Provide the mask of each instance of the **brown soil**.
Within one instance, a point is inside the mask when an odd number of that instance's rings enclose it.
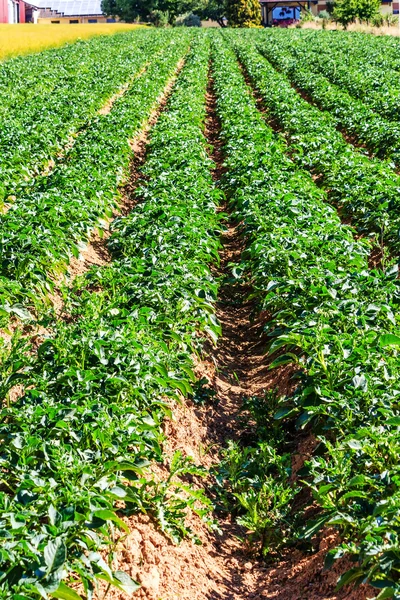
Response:
[[[338,576],[352,566],[345,561],[339,561],[332,570],[324,572],[323,563],[327,551],[339,543],[336,531],[328,530],[313,540],[313,548],[308,553],[295,549],[288,550],[272,564],[259,559],[242,540],[246,532],[230,518],[218,518],[219,533],[211,531],[196,515],[188,514],[187,523],[202,542],[200,546],[187,539],[177,546],[161,533],[148,516],[140,515],[126,518],[131,532],[117,544],[112,566],[126,571],[142,585],[136,597],[146,600],[240,600],[248,599],[305,600],[363,600],[374,593],[364,585],[357,590],[334,592]],[[268,368],[271,360],[265,353],[265,342],[262,325],[268,315],[250,319],[254,307],[247,299],[249,290],[245,287],[233,284],[229,279],[232,264],[239,261],[243,246],[238,223],[229,222],[223,237],[220,266],[217,274],[222,278],[221,292],[217,306],[217,313],[223,332],[216,348],[208,348],[208,355],[196,364],[197,375],[208,379],[216,391],[218,401],[211,406],[199,407],[188,401],[173,407],[173,418],[165,423],[165,456],[170,457],[176,449],[193,458],[195,462],[208,468],[219,463],[221,450],[229,439],[243,437],[243,428],[237,419],[244,398],[250,395],[261,395],[266,390],[277,388],[283,393],[291,389],[292,366],[271,372]],[[210,86],[207,94],[208,114],[206,133],[211,146],[210,153],[216,163],[213,176],[217,179],[224,173],[218,122],[215,115],[215,99]],[[311,454],[316,444],[315,437],[308,435],[299,439],[293,458],[294,475]],[[110,590],[111,600],[122,600],[123,596],[118,591]],[[206,481],[202,484],[207,488],[212,482]],[[197,480],[193,485],[201,485]]]
[[[281,558],[271,565],[259,560],[239,539],[245,532],[229,518],[219,520],[220,533],[212,533],[196,515],[188,515],[187,523],[203,544],[197,545],[186,539],[177,547],[163,535],[148,516],[138,515],[126,519],[131,533],[117,545],[112,568],[125,570],[143,586],[135,596],[143,600],[298,600],[365,600],[373,595],[372,589],[362,585],[358,590],[334,592],[339,575],[352,566],[347,560],[340,560],[333,569],[325,572],[323,566],[326,552],[339,542],[337,533],[328,529],[321,538],[315,540],[313,554],[291,549],[285,552]],[[219,425],[221,432],[230,438],[231,432],[224,429],[230,416],[221,408],[211,416],[208,409],[200,409],[188,402],[174,410],[174,419],[166,425],[167,444],[165,450],[168,456],[177,449],[194,458],[196,462],[208,467],[217,462],[220,445],[209,432],[209,422]],[[112,600],[124,600],[124,596],[116,590],[110,590],[108,597]]]
[[[368,263],[369,268],[372,269],[382,269],[384,256],[383,246],[373,246],[370,253]]]

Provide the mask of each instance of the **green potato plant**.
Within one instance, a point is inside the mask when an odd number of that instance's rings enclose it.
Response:
[[[241,224],[246,247],[237,274],[253,287],[252,296],[264,314],[271,315],[264,326],[270,341],[271,369],[292,365],[293,391],[273,400],[275,419],[283,429],[282,434],[268,438],[268,445],[284,464],[288,451],[293,452],[293,430],[316,436],[317,442],[313,455],[294,479],[268,471],[276,459],[264,464],[258,458],[266,442],[253,439],[251,448],[234,446],[228,450],[220,483],[225,493],[226,505],[235,507],[250,536],[261,533],[263,524],[286,531],[282,544],[308,541],[325,525],[335,526],[340,532],[342,543],[328,554],[327,563],[347,554],[356,565],[340,579],[339,586],[367,581],[376,588],[378,598],[398,597],[399,593],[397,555],[399,490],[397,473],[399,428],[399,371],[398,354],[400,342],[398,314],[399,290],[397,263],[389,261],[384,270],[368,269],[369,242],[354,238],[351,228],[341,223],[336,211],[327,203],[326,194],[297,163],[289,158],[291,147],[267,125],[246,82],[230,45],[234,47],[246,66],[260,65],[251,42],[235,32],[227,42],[214,42],[214,76],[218,114],[221,121],[227,171],[223,179],[223,187]],[[318,516],[302,524],[293,500],[302,486],[309,489],[319,509]],[[257,478],[246,475],[250,458],[253,452],[261,466]],[[263,69],[250,72],[255,81],[266,81]],[[274,94],[272,85],[258,88],[268,98]],[[246,489],[235,496],[235,485],[244,485]],[[264,501],[259,500],[256,490],[262,488]],[[264,548],[274,547],[275,542],[265,542]],[[278,495],[272,502],[270,492]]]
[[[113,259],[109,265],[94,268],[76,281],[65,295],[66,320],[56,320],[35,353],[16,338],[9,351],[3,347],[3,371],[9,378],[14,375],[15,352],[19,351],[18,373],[23,379],[23,392],[12,402],[5,401],[9,386],[4,385],[0,432],[2,440],[0,506],[0,597],[79,599],[71,584],[78,579],[87,598],[93,598],[100,580],[131,594],[139,587],[126,573],[112,570],[113,551],[121,533],[129,531],[123,515],[146,511],[175,542],[185,535],[193,535],[185,523],[185,511],[191,508],[206,518],[211,506],[201,489],[188,484],[185,478],[202,477],[205,471],[178,453],[169,461],[169,474],[163,482],[152,475],[151,461],[164,461],[162,423],[171,413],[170,404],[193,392],[192,354],[201,351],[202,338],[218,336],[219,328],[213,309],[217,288],[207,264],[216,258],[219,245],[219,219],[215,208],[222,195],[214,186],[204,133],[205,100],[210,49],[206,38],[196,38],[164,111],[153,130],[135,210],[114,222],[109,246]],[[155,91],[177,60],[173,54],[147,83],[150,103]],[[176,38],[177,55],[186,49],[186,39]]]

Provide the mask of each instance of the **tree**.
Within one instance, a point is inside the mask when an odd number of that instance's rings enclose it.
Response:
[[[358,18],[362,21],[369,21],[379,13],[381,1],[379,0],[334,0],[333,18],[344,26],[345,30],[347,28],[348,24],[354,21]]]
[[[198,8],[202,9],[202,0],[158,0],[157,9],[163,12],[168,13],[168,21],[172,26],[175,22],[176,18],[180,15],[191,13],[198,13]]]
[[[261,12],[259,0],[227,0],[226,7],[226,15],[228,19],[229,26],[234,27],[252,27],[261,25]]]
[[[151,21],[159,26],[163,24],[174,24],[177,16],[182,14],[193,13],[200,14],[205,8],[207,0],[102,0],[101,7],[104,14],[118,17],[127,22],[132,22],[138,19],[145,21]]]
[[[169,15],[168,11],[163,11],[159,10],[155,9],[157,10],[152,11],[149,18],[150,22],[156,27],[165,27],[169,25]]]
[[[369,21],[375,17],[380,13],[381,0],[357,0],[358,6],[358,18],[362,21]]]
[[[204,19],[210,19],[217,22],[221,27],[226,27],[226,22],[223,20],[226,16],[226,0],[208,0],[208,1],[202,11],[197,10],[196,12]]]
[[[132,22],[138,19],[138,18],[145,21],[149,19],[152,12],[157,9],[158,0],[102,0],[101,5],[102,12],[107,15],[117,17],[127,22]]]
[[[335,0],[334,5],[333,16],[334,20],[338,22],[343,25],[346,30],[348,25],[348,24],[354,21],[357,17],[357,0]]]

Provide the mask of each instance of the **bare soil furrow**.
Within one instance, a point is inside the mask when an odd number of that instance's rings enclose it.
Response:
[[[127,571],[143,585],[136,596],[143,600],[265,600],[364,600],[366,596],[364,590],[335,593],[337,578],[347,565],[339,564],[329,572],[324,573],[323,564],[326,552],[338,543],[335,531],[327,531],[315,541],[315,548],[311,554],[292,548],[268,563],[261,559],[243,541],[245,530],[237,524],[232,516],[220,513],[216,517],[219,531],[212,531],[195,515],[189,514],[186,521],[201,542],[199,546],[186,538],[178,547],[156,529],[149,516],[141,515],[127,519],[131,533],[117,545],[113,567]],[[173,418],[165,423],[166,444],[164,450],[166,456],[171,456],[176,449],[194,458],[196,462],[209,469],[219,464],[222,451],[229,439],[244,440],[247,433],[238,419],[244,398],[250,395],[262,395],[266,389],[278,388],[282,393],[290,389],[291,368],[272,371],[268,369],[271,359],[264,352],[266,345],[262,326],[267,315],[253,317],[255,307],[248,301],[249,289],[231,279],[232,266],[240,261],[244,245],[239,224],[228,217],[224,234],[220,262],[214,273],[222,279],[217,307],[217,315],[222,326],[222,335],[216,347],[208,347],[202,361],[196,360],[196,373],[199,378],[206,377],[216,391],[216,401],[212,405],[199,406],[190,401],[173,408]],[[224,173],[223,151],[211,80],[207,95],[207,113],[206,132],[211,156],[215,162],[214,177],[217,182]],[[315,441],[308,436],[299,437],[293,456],[293,471],[297,471],[311,451]],[[122,600],[122,595],[111,590],[111,600]],[[205,483],[211,494],[213,482],[211,478]],[[221,210],[228,213],[228,206],[222,206]]]

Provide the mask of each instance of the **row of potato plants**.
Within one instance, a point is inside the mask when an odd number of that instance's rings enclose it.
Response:
[[[266,57],[276,68],[286,74],[290,80],[301,92],[305,92],[308,96],[320,109],[328,111],[338,127],[355,136],[358,142],[364,145],[379,158],[387,158],[393,161],[396,165],[400,165],[400,124],[386,120],[364,103],[353,97],[339,86],[331,83],[324,75],[312,72],[304,56],[302,60],[294,56],[290,47],[284,47],[274,38],[268,39],[268,44],[264,44],[264,40],[261,36],[261,42],[257,46],[262,55]]]
[[[313,52],[313,39],[316,37],[329,43],[329,47],[336,53],[340,49],[342,52],[342,59],[346,60],[349,65],[357,66],[358,62],[367,60],[369,64],[372,64],[380,67],[382,71],[391,71],[395,70],[400,71],[400,59],[398,51],[398,41],[395,36],[376,36],[358,32],[330,31],[297,30],[296,33],[299,37],[304,39],[309,35],[310,51]]]
[[[143,168],[142,182],[135,195],[138,203],[133,212],[114,221],[109,246],[113,259],[109,266],[96,267],[76,281],[66,297],[65,312],[70,318],[53,322],[53,333],[43,340],[33,354],[29,343],[15,336],[8,356],[3,352],[2,406],[0,423],[2,486],[0,490],[0,598],[26,599],[51,596],[68,600],[78,600],[76,580],[81,582],[85,596],[90,599],[99,579],[132,593],[138,585],[121,571],[113,571],[105,555],[114,548],[118,529],[127,530],[123,516],[146,510],[174,540],[191,533],[185,524],[185,510],[189,506],[201,514],[208,510],[206,497],[178,478],[181,473],[203,474],[186,458],[177,452],[170,461],[168,479],[156,481],[147,467],[152,460],[162,461],[162,423],[172,403],[190,392],[193,380],[192,355],[200,350],[204,336],[215,338],[220,331],[213,312],[217,288],[207,265],[218,258],[219,220],[215,210],[221,194],[214,187],[204,134],[205,98],[208,76],[209,46],[205,37],[196,38],[164,111],[152,131],[147,160]],[[14,402],[7,402],[6,387],[18,383],[24,386],[24,392]],[[7,368],[20,363],[12,381],[7,380]]]
[[[389,69],[382,69],[379,64],[374,64],[369,61],[368,52],[364,57],[361,52],[354,63],[339,46],[332,47],[330,43],[330,37],[320,36],[313,37],[312,41],[306,41],[300,37],[292,38],[291,34],[284,36],[274,30],[265,34],[264,42],[268,43],[268,39],[275,39],[286,48],[293,42],[292,50],[299,60],[305,60],[309,66],[310,70],[314,70],[323,74],[331,81],[345,89],[353,96],[363,101],[371,108],[389,120],[399,121],[400,117],[398,109],[400,94],[400,72]],[[370,36],[366,36],[365,44],[368,45]]]
[[[336,30],[332,31],[325,30],[298,29],[288,31],[289,36],[294,47],[298,48],[303,46],[306,42],[308,46],[310,59],[312,62],[314,53],[317,52],[315,45],[323,44],[325,49],[329,44],[329,50],[333,52],[335,55],[341,53],[340,60],[346,62],[350,67],[358,68],[360,64],[367,61],[369,65],[379,66],[382,72],[386,72],[400,71],[400,59],[398,51],[398,41],[395,36],[378,36],[357,32],[349,32]],[[284,41],[286,46],[287,35]]]
[[[395,251],[400,250],[400,216],[399,207],[400,178],[387,162],[367,156],[345,141],[342,135],[336,128],[335,118],[328,112],[320,110],[303,99],[291,85],[287,77],[275,69],[268,60],[261,56],[251,40],[246,35],[240,34],[230,39],[239,57],[247,71],[270,116],[274,118],[290,141],[290,151],[293,158],[297,163],[319,177],[319,182],[329,193],[329,199],[338,206],[343,216],[350,218],[352,223],[361,233],[374,234],[376,241],[380,246],[384,242]]]
[[[190,36],[185,33],[174,37],[166,47],[164,53],[156,55],[142,75],[128,91],[116,101],[111,112],[93,119],[90,127],[83,131],[68,154],[49,175],[36,177],[20,195],[5,215],[0,215],[1,232],[0,237],[1,261],[0,322],[6,323],[11,315],[29,319],[31,315],[27,307],[34,307],[38,313],[43,312],[43,298],[51,288],[55,274],[66,270],[71,255],[79,257],[80,243],[85,242],[95,226],[104,226],[104,219],[111,217],[120,197],[118,188],[128,176],[131,156],[129,140],[138,134],[177,67],[178,62],[187,52]],[[154,45],[151,41],[147,48],[148,58]]]
[[[236,277],[242,277],[253,286],[251,296],[267,319],[263,328],[270,339],[268,347],[272,368],[291,368],[292,391],[280,396],[270,391],[264,398],[248,399],[245,406],[257,423],[257,438],[239,451],[237,444],[230,447],[218,478],[224,490],[230,492],[243,525],[260,538],[264,553],[279,549],[279,545],[311,539],[325,524],[339,529],[342,543],[327,555],[327,564],[346,554],[355,565],[341,577],[340,584],[368,581],[379,590],[378,598],[400,598],[399,524],[400,494],[398,458],[400,449],[399,366],[400,327],[398,313],[400,294],[397,264],[384,271],[368,270],[368,245],[362,240],[355,241],[350,227],[341,223],[335,210],[326,203],[325,193],[316,186],[309,174],[290,160],[284,140],[270,129],[258,109],[231,48],[221,43],[214,50],[214,76],[218,114],[221,122],[227,172],[222,185],[241,225],[246,244],[242,264],[235,269]],[[298,438],[316,436],[317,445],[302,471],[291,484],[290,454]],[[293,499],[304,484],[313,495],[299,514]],[[307,507],[313,505],[313,521],[307,517]]]
[[[16,195],[30,178],[42,170],[48,160],[56,156],[66,143],[69,137],[89,122],[109,97],[113,95],[139,71],[152,54],[166,44],[170,36],[160,36],[148,31],[140,30],[111,36],[96,37],[88,41],[79,41],[62,48],[50,50],[27,57],[19,57],[0,64],[0,204]]]

